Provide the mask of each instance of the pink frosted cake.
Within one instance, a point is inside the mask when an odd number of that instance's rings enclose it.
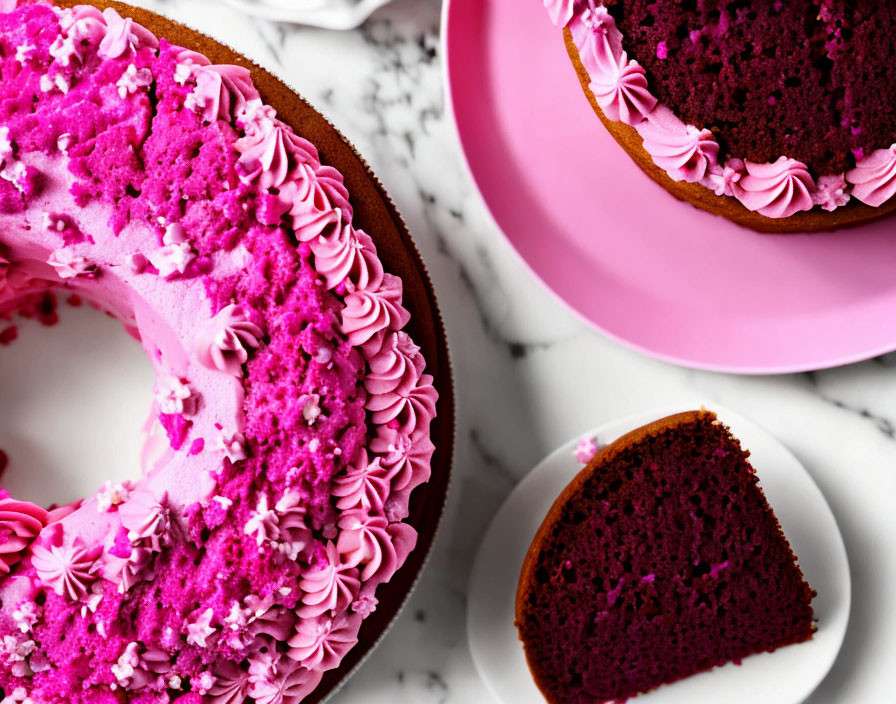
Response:
[[[564,29],[567,47],[585,93],[611,135],[650,176],[676,196],[706,210],[762,231],[812,231],[863,222],[896,209],[896,145],[893,140],[891,63],[896,50],[892,35],[896,14],[892,5],[875,0],[782,2],[738,0],[667,1],[657,0],[542,0],[553,22]]]
[[[110,9],[0,0],[0,316],[51,314],[54,290],[75,294],[117,317],[144,347],[156,374],[153,405],[166,444],[135,482],[109,483],[82,502],[49,511],[5,495],[0,501],[0,681],[6,702],[286,704],[317,700],[382,632],[416,575],[439,513],[450,454],[450,385],[441,332],[424,272],[386,197],[351,149],[327,123],[267,73],[235,65],[233,53],[169,22],[133,11],[166,39]],[[232,59],[217,63],[173,41]]]

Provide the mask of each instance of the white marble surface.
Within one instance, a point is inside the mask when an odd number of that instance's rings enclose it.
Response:
[[[854,605],[843,654],[811,702],[860,704],[893,701],[892,664],[896,659],[896,516],[896,355],[845,368],[810,374],[754,378],[686,370],[648,359],[609,341],[580,323],[528,273],[487,215],[467,175],[443,101],[439,34],[440,0],[396,0],[356,31],[338,33],[249,20],[215,0],[134,0],[200,28],[263,63],[294,85],[337,125],[368,160],[397,203],[430,268],[453,344],[459,399],[459,429],[456,468],[447,517],[427,571],[406,610],[379,649],[334,700],[340,704],[466,704],[491,701],[475,671],[465,642],[465,590],[472,558],[486,524],[514,484],[553,447],[605,421],[648,408],[712,399],[736,410],[772,431],[802,460],[825,493],[840,523],[851,561]]]

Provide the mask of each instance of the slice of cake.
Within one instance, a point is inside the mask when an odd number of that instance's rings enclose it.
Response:
[[[876,0],[783,2],[752,2],[744,0],[706,0],[698,3],[648,0],[543,0],[552,21],[564,29],[568,51],[588,100],[612,136],[649,176],[681,200],[762,232],[795,232],[825,230],[866,221],[896,209],[896,158],[891,111],[893,88],[889,67],[896,49],[890,30],[896,23],[894,5]]]
[[[633,431],[600,451],[556,500],[533,541],[522,568],[516,602],[516,623],[535,682],[550,703],[617,702],[685,677],[757,653],[810,639],[814,631],[811,603],[815,593],[804,580],[793,553],[747,459],[749,454],[710,411],[694,411],[668,417]]]

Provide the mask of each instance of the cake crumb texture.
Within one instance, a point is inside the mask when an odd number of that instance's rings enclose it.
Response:
[[[708,412],[672,417],[667,427],[656,427],[631,442],[624,438],[600,453],[558,500],[535,539],[523,569],[517,603],[517,625],[535,681],[550,702],[568,704],[621,701],[664,684],[750,655],[810,639],[814,630],[811,603],[814,593],[804,580],[792,552],[737,440]]]
[[[783,153],[804,163],[816,174],[840,173],[854,167],[855,160],[894,143],[894,131],[891,106],[896,98],[896,84],[892,79],[892,64],[896,55],[896,4],[875,0],[836,2],[832,0],[799,0],[792,2],[750,2],[746,0],[683,0],[679,2],[658,2],[654,0],[607,0],[606,4],[618,23],[627,52],[645,67],[653,94],[686,123],[712,130],[725,153],[757,163],[773,162]]]

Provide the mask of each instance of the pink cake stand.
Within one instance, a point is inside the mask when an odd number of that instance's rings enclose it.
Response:
[[[685,366],[741,373],[784,373],[829,367],[858,361],[896,349],[896,220],[890,217],[854,230],[810,235],[760,235],[681,203],[643,174],[605,131],[586,100],[565,50],[561,32],[552,25],[539,0],[448,0],[444,10],[446,89],[469,170],[497,224],[533,272],[580,316],[603,333],[646,354]]]

